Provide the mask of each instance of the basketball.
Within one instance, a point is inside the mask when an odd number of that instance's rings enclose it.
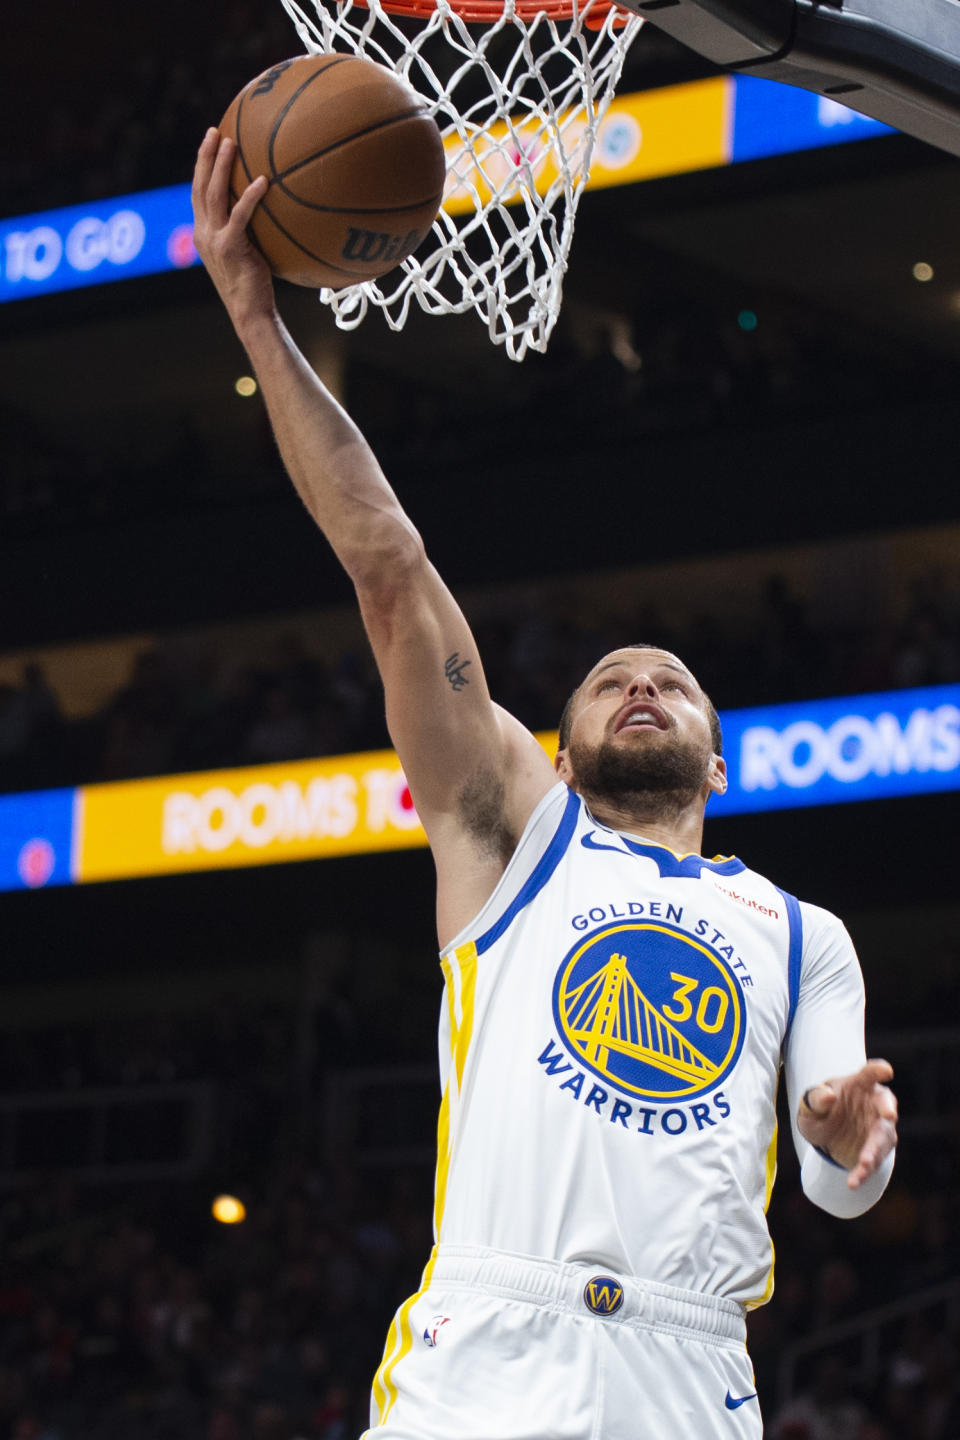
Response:
[[[297,284],[317,288],[339,289],[383,276],[414,251],[426,237],[442,201],[445,176],[445,153],[439,129],[422,98],[389,69],[354,55],[306,55],[278,63],[248,83],[227,108],[219,129],[238,144],[229,188],[232,204],[255,177],[263,173],[270,182],[247,230],[277,276]]]

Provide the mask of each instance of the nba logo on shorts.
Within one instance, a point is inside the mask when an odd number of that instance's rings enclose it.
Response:
[[[430,1348],[437,1348],[439,1333],[442,1327],[449,1323],[451,1317],[440,1315],[433,1317],[423,1333],[423,1341]]]
[[[613,1315],[621,1308],[624,1296],[623,1287],[614,1277],[599,1274],[588,1281],[583,1293],[584,1302],[594,1314],[606,1316]]]

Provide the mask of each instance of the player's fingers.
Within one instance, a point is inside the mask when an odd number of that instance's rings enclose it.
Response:
[[[206,188],[206,203],[211,221],[215,227],[220,228],[226,225],[229,217],[229,203],[228,194],[229,180],[235,153],[235,144],[229,136],[222,136],[219,140]]]
[[[886,1085],[877,1085],[874,1094],[874,1111],[880,1118],[896,1122],[898,1115],[898,1104],[895,1094]]]
[[[830,1084],[824,1083],[812,1087],[805,1092],[803,1098],[803,1104],[814,1116],[821,1118],[829,1114],[836,1103],[838,1097],[836,1092]]]
[[[252,180],[241,195],[231,211],[230,220],[231,226],[238,230],[245,229],[256,207],[260,202],[266,191],[268,183],[266,177],[261,175]]]
[[[897,1137],[895,1123],[886,1119],[878,1119],[872,1125],[866,1141],[861,1150],[856,1164],[848,1177],[848,1187],[855,1190],[876,1170],[886,1157],[896,1147]]]
[[[866,1081],[884,1084],[893,1078],[894,1071],[892,1066],[886,1059],[877,1058],[868,1060],[859,1075]]]
[[[215,127],[209,127],[206,132],[199,146],[196,159],[192,187],[192,199],[195,212],[205,201],[210,176],[217,150],[217,140],[218,132]]]

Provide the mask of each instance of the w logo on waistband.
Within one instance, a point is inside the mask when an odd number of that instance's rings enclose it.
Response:
[[[583,1293],[584,1302],[593,1313],[606,1316],[616,1313],[622,1307],[624,1294],[622,1285],[612,1276],[599,1275],[592,1278],[587,1284]]]

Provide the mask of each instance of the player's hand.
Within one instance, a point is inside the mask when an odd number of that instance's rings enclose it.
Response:
[[[268,266],[247,235],[246,227],[267,188],[267,177],[259,176],[250,183],[231,210],[229,198],[229,179],[236,151],[235,143],[211,126],[199,147],[193,179],[194,244],[234,322],[258,312],[272,314],[275,304],[271,272]]]
[[[856,1074],[829,1080],[808,1089],[801,1102],[797,1116],[800,1132],[809,1143],[827,1152],[833,1160],[849,1171],[848,1186],[855,1190],[874,1172],[897,1143],[896,1125],[898,1110],[896,1098],[886,1083],[894,1076],[892,1066],[884,1059],[869,1060]]]

